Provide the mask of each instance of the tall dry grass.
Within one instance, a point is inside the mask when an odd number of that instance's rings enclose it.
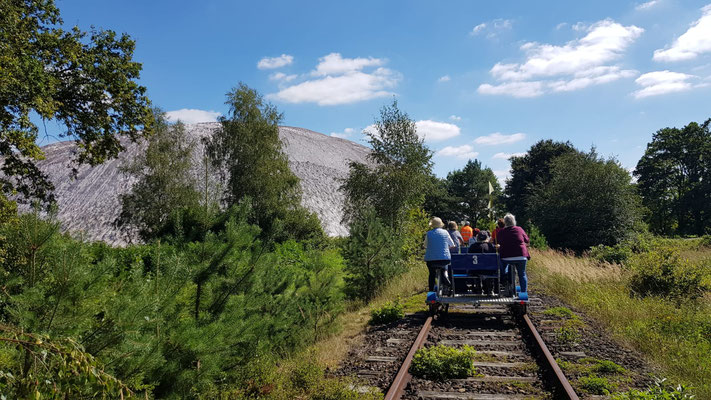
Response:
[[[708,298],[697,301],[649,297],[632,297],[627,284],[628,272],[616,265],[602,264],[592,259],[553,251],[534,251],[530,265],[531,284],[581,310],[607,328],[617,340],[637,349],[659,368],[663,376],[673,381],[693,386],[699,399],[711,399],[711,303]],[[693,259],[705,259],[711,254],[711,250],[698,250]]]

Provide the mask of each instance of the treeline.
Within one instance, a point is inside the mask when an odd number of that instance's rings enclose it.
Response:
[[[491,169],[483,168],[479,160],[469,160],[463,169],[451,172],[443,179],[431,177],[431,187],[425,201],[425,209],[429,214],[455,221],[468,220],[483,229],[491,226],[494,217],[510,211],[524,227],[535,234],[541,246],[546,242],[554,248],[584,251],[596,246],[616,246],[638,239],[638,235],[647,232],[668,236],[699,236],[711,234],[711,146],[710,119],[702,124],[692,122],[682,128],[665,128],[656,132],[632,174],[615,159],[601,157],[594,148],[587,152],[577,149],[569,142],[542,140],[534,144],[524,155],[511,157],[511,176],[502,192]],[[489,182],[494,190],[489,194]]]

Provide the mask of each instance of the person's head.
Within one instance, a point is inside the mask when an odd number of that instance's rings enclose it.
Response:
[[[503,218],[499,218],[497,222],[497,226],[500,228],[506,227],[505,226],[504,220]]]
[[[442,228],[444,225],[442,221],[439,217],[434,217],[430,220],[429,224],[430,228],[434,229],[437,228]]]
[[[505,215],[503,219],[506,227],[515,226],[516,226],[516,221],[515,216],[509,213]]]
[[[470,226],[470,222],[468,221],[464,221],[464,224],[462,225],[466,226]]]
[[[489,238],[488,232],[486,231],[481,231],[477,234],[476,238],[477,242],[486,242]]]
[[[457,223],[454,221],[449,221],[448,225],[448,229],[451,230],[457,230],[458,228]]]

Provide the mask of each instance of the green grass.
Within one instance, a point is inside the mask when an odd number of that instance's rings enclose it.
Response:
[[[531,283],[543,289],[546,293],[557,297],[601,323],[620,341],[631,345],[650,359],[670,381],[694,387],[698,398],[711,398],[711,301],[708,295],[696,301],[679,301],[656,297],[631,297],[627,284],[627,271],[611,266],[602,266],[596,261],[549,251],[534,253],[530,265]],[[711,250],[697,255],[697,259],[709,259]]]

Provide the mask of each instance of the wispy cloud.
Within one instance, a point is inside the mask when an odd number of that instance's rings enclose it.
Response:
[[[639,11],[651,9],[651,8],[660,3],[660,0],[652,0],[647,2],[639,4],[634,8]]]
[[[684,91],[692,89],[694,85],[688,81],[696,76],[666,70],[662,71],[657,71],[644,74],[634,81],[643,88],[633,92],[634,97],[638,99],[653,96],[663,95],[665,94]]]
[[[292,74],[288,75],[284,73],[280,72],[275,72],[277,73],[270,74],[269,77],[270,80],[278,81],[287,82],[291,81],[297,78],[297,74]]]
[[[584,37],[570,41],[562,46],[532,42],[525,43],[520,48],[526,55],[526,60],[521,63],[496,63],[489,72],[500,84],[481,84],[477,91],[482,94],[507,95],[518,97],[535,97],[550,92],[576,90],[595,85],[635,76],[639,72],[632,70],[624,70],[619,65],[606,65],[621,57],[625,50],[641,35],[644,30],[633,25],[624,26],[611,20],[605,19],[585,28],[587,33]]]
[[[491,157],[494,159],[502,159],[507,160],[511,158],[512,157],[521,157],[527,154],[525,152],[513,153],[508,153],[500,152],[495,154]]]
[[[513,21],[508,19],[494,19],[494,20],[476,25],[470,32],[470,36],[476,36],[481,34],[485,34],[487,38],[492,39],[496,37],[500,33],[503,31],[510,30],[513,25]]]
[[[448,118],[451,120],[456,121],[460,121],[462,118],[460,116],[454,115],[452,115]]]
[[[284,54],[280,56],[276,57],[265,57],[260,60],[257,64],[257,69],[272,69],[279,68],[284,66],[289,65],[293,62],[293,56]]]
[[[494,145],[509,144],[518,142],[524,140],[526,136],[524,133],[517,133],[508,135],[496,132],[488,135],[484,136],[477,137],[474,141],[475,144],[482,145]]]
[[[464,145],[460,146],[449,146],[445,147],[438,151],[435,155],[442,157],[452,157],[460,159],[473,159],[477,157],[479,153],[474,151],[473,147],[470,145]]]
[[[447,82],[451,80],[450,76],[448,75],[444,75],[438,79],[438,82]]]
[[[388,90],[395,87],[402,77],[398,72],[379,66],[385,64],[387,60],[375,58],[344,58],[338,53],[332,53],[319,59],[318,65],[309,75],[316,78],[306,80],[296,84],[282,88],[279,92],[268,95],[269,98],[292,103],[315,103],[322,106],[331,105],[349,104],[381,97],[393,95],[393,91]],[[364,69],[378,67],[366,73]]]
[[[429,142],[436,142],[446,140],[460,135],[460,128],[456,125],[448,123],[429,120],[421,120],[416,122],[417,133],[420,137]]]
[[[701,9],[702,15],[699,19],[695,21],[687,31],[676,39],[673,44],[665,49],[659,49],[654,51],[653,59],[656,61],[680,61],[693,59],[704,53],[711,52],[711,3]]]
[[[219,112],[196,109],[184,109],[186,108],[172,111],[168,111],[165,113],[167,121],[174,122],[180,121],[187,124],[205,122],[215,122],[221,114]]]

